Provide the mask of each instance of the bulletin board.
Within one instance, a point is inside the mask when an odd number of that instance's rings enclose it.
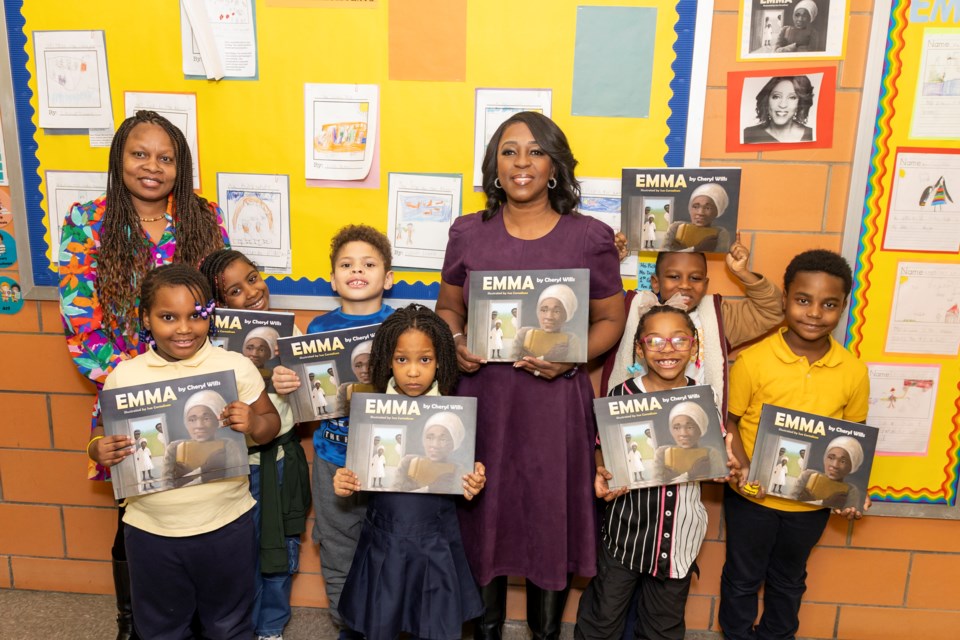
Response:
[[[38,127],[33,33],[40,31],[104,30],[114,125],[122,121],[126,91],[187,93],[197,95],[200,194],[216,201],[217,172],[288,174],[290,187],[292,274],[268,279],[277,304],[293,308],[330,308],[328,246],[336,230],[344,224],[364,222],[386,230],[388,177],[391,172],[463,174],[462,213],[482,209],[485,197],[472,187],[475,97],[477,88],[547,88],[552,90],[552,117],[566,133],[579,163],[577,177],[619,178],[622,167],[698,165],[712,0],[591,1],[587,0],[444,0],[447,6],[463,7],[463,79],[451,81],[394,80],[391,26],[400,12],[421,12],[414,20],[440,30],[451,28],[426,10],[432,0],[371,0],[367,2],[260,0],[254,4],[258,58],[255,79],[214,81],[185,76],[180,52],[181,18],[177,2],[154,3],[146,14],[140,4],[90,0],[78,10],[65,11],[56,3],[12,1],[4,4],[16,122],[3,127],[8,144],[18,145],[22,163],[21,206],[27,232],[19,234],[21,277],[28,284],[27,297],[55,298],[56,274],[46,223],[47,170],[106,172],[108,148],[92,148],[86,131],[57,131]],[[601,117],[575,114],[573,83],[578,10],[585,6],[651,7],[656,15],[649,111],[645,117]],[[304,83],[375,84],[380,89],[379,154],[365,188],[326,188],[307,185],[304,164]],[[392,299],[435,300],[439,287],[439,271],[398,271]],[[703,56],[704,63],[693,65],[694,54]]]
[[[855,263],[855,278],[845,339],[849,349],[871,368],[870,424],[882,428],[869,491],[877,512],[920,517],[958,518],[957,496],[960,467],[960,369],[957,358],[960,341],[960,196],[960,158],[956,150],[960,136],[960,21],[940,3],[883,0],[876,4],[845,233],[843,253]]]

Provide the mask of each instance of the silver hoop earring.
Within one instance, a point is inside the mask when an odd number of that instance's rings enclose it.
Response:
[[[555,189],[558,183],[556,179],[557,178],[551,177],[548,181],[548,189]]]
[[[495,188],[500,189],[502,189],[502,185],[498,178],[496,178],[494,182],[494,184]]]

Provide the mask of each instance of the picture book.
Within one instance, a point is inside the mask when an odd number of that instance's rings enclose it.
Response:
[[[346,467],[357,474],[362,490],[371,491],[463,494],[462,476],[473,471],[475,458],[476,418],[477,398],[446,396],[428,396],[410,397],[392,394],[357,393],[352,396],[350,415],[350,435],[347,446]]]
[[[380,324],[337,330],[279,339],[280,363],[297,373],[302,385],[288,397],[297,423],[345,416],[349,414],[350,397],[355,390],[372,391],[370,361],[373,338]]]
[[[605,467],[614,475],[608,484],[611,489],[627,486],[632,489],[727,477],[728,472],[726,451],[719,414],[711,387],[704,385],[641,394],[596,398],[594,404]]]
[[[526,355],[553,362],[582,363],[587,361],[587,334],[589,327],[589,270],[584,269],[525,271],[471,271],[469,283],[470,290],[467,328],[469,350],[490,362],[515,362]]]
[[[239,399],[234,371],[216,373],[191,376],[160,382],[101,391],[99,397],[105,435],[127,435],[133,440],[134,452],[111,469],[114,495],[118,499],[199,484],[226,478],[249,475],[248,456],[244,435],[221,424],[221,414],[227,405]]]
[[[621,231],[627,236],[628,251],[693,251],[709,253],[727,253],[736,237],[740,192],[741,172],[740,168],[679,168],[675,169],[655,168],[626,168],[622,170],[621,205]]]
[[[263,377],[268,392],[273,393],[272,375],[274,367],[280,364],[278,342],[280,338],[293,336],[294,332],[294,314],[283,312],[264,312],[221,308],[217,308],[215,315],[216,336],[211,338],[211,343],[224,349],[242,354],[251,360]]]
[[[761,484],[766,494],[839,510],[851,507],[862,511],[869,484],[869,478],[875,454],[879,430],[866,425],[765,404],[762,408],[748,481]]]

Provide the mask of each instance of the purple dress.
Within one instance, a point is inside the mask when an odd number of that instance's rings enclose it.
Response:
[[[476,458],[487,466],[487,484],[479,498],[458,504],[464,546],[475,577],[482,586],[501,575],[524,576],[543,589],[558,590],[565,587],[568,573],[591,577],[596,572],[596,532],[593,486],[596,431],[592,407],[593,394],[588,374],[581,368],[574,377],[544,381],[504,363],[482,365],[477,373],[462,376],[456,394],[479,398]],[[536,240],[520,240],[507,233],[501,213],[484,223],[479,213],[459,218],[451,227],[442,276],[443,282],[464,288],[465,304],[469,296],[469,273],[474,270],[529,270],[590,268],[590,299],[605,299],[623,290],[612,229],[595,219],[579,215],[563,215],[550,233]]]

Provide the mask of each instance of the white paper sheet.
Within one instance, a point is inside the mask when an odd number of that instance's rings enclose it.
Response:
[[[307,179],[349,180],[362,180],[367,177],[373,159],[378,119],[379,89],[376,85],[326,84],[305,84],[305,162]]]
[[[46,223],[50,232],[52,264],[59,264],[59,253],[63,221],[73,203],[86,203],[104,195],[107,187],[107,172],[61,171],[46,171],[44,181],[46,192],[44,206],[46,213]]]
[[[908,152],[898,150],[890,203],[884,235],[883,248],[887,250],[932,251],[955,253],[960,249],[960,200],[954,201],[954,195],[960,198],[960,154],[946,152]]]
[[[621,178],[581,178],[581,204],[579,209],[580,213],[593,217],[603,222],[612,228],[614,232],[619,232],[621,223],[621,190],[622,182]],[[620,264],[620,275],[623,277],[636,278],[638,265],[638,254],[634,252],[629,254]]]
[[[33,31],[37,86],[39,125],[44,128],[57,128],[80,129],[113,127],[113,116],[105,49],[104,31]]]
[[[256,78],[258,61],[254,9],[252,0],[181,0],[181,39],[184,74],[190,76],[204,76],[209,79],[232,78]]]
[[[92,148],[110,148],[114,134],[114,129],[112,128],[90,129],[88,133],[90,146]]]
[[[522,111],[533,111],[541,113],[547,117],[551,117],[552,91],[548,89],[476,89],[475,138],[473,187],[482,187],[482,163],[487,144],[498,127],[513,114]]]
[[[292,266],[290,236],[290,208],[289,175],[217,173],[219,204],[223,210],[232,248],[242,252],[267,273],[278,274],[290,274]]]
[[[869,410],[867,424],[880,430],[877,446],[877,453],[883,455],[926,455],[933,421],[940,369],[939,365],[909,365],[868,363],[870,386]]]
[[[933,354],[955,356],[960,348],[960,264],[943,264],[902,262],[898,264],[894,293],[894,297],[888,329],[885,350],[889,353]]]
[[[390,173],[388,179],[388,234],[393,246],[393,267],[408,267],[426,269],[441,269],[446,248],[449,229],[455,218],[461,215],[461,198],[463,178],[461,174],[436,174]]]
[[[923,30],[923,40],[921,60],[911,119],[910,139],[960,139],[960,31],[953,29],[939,29],[929,28]]]
[[[193,188],[198,191],[201,187],[199,165],[199,154],[197,124],[197,110],[196,93],[165,93],[125,92],[125,117],[133,116],[137,110],[145,109],[154,111],[168,119],[183,132],[189,147],[193,165]]]

